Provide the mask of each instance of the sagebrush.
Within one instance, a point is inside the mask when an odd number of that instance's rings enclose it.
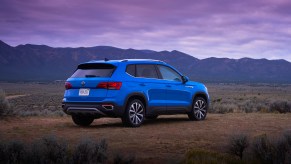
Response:
[[[0,117],[7,113],[7,111],[9,107],[9,103],[6,98],[5,93],[1,88],[0,91]]]
[[[76,146],[69,147],[66,141],[51,135],[52,136],[46,136],[39,140],[35,141],[31,144],[27,144],[23,142],[15,140],[9,141],[0,141],[0,163],[5,163],[18,164],[22,163],[39,164],[51,164],[56,163],[61,164],[65,164],[78,163],[76,164],[85,163],[105,163],[107,160],[107,144],[106,140],[97,141],[93,140],[87,138],[80,141],[80,143]]]
[[[235,134],[230,138],[229,151],[230,153],[237,156],[241,159],[243,159],[243,154],[246,149],[249,145],[249,139],[247,135],[242,133],[240,134]]]

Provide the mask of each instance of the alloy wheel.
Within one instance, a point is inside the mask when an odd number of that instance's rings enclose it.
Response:
[[[143,105],[138,102],[135,102],[130,105],[129,113],[129,117],[131,122],[136,125],[139,125],[143,120],[144,114],[143,116],[144,110]]]
[[[206,104],[207,106],[206,102],[200,99],[196,101],[193,108],[194,108],[194,114],[196,118],[200,120],[203,119],[204,119],[204,118],[206,114]]]

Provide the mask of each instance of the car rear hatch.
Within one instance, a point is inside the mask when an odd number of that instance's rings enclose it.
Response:
[[[105,63],[86,63],[84,64],[80,64],[77,69],[74,73],[67,81],[65,85],[66,89],[65,94],[64,96],[67,102],[96,102],[101,101],[105,98],[106,98],[108,90],[108,83],[110,80],[112,75],[116,68],[114,65]]]

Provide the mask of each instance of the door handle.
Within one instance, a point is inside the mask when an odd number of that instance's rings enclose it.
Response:
[[[146,86],[146,84],[142,83],[138,84],[141,86]]]

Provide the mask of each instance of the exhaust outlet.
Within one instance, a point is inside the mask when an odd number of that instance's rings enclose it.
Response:
[[[113,110],[114,108],[114,106],[109,104],[105,104],[101,106],[107,110]]]

